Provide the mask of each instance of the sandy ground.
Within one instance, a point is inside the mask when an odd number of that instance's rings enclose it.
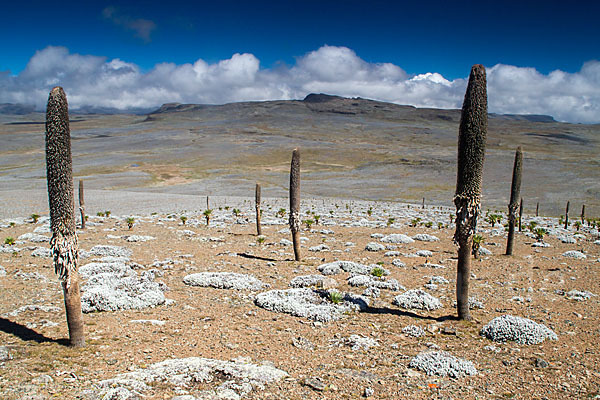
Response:
[[[524,232],[517,234],[515,255],[503,256],[506,239],[502,230],[480,221],[484,244],[492,253],[473,261],[471,292],[485,307],[472,310],[473,322],[457,322],[453,305],[457,248],[452,243],[453,226],[449,224],[451,210],[391,203],[317,200],[303,201],[302,212],[311,211],[321,216],[319,224],[303,230],[302,262],[294,262],[292,248],[281,244],[282,239],[289,239],[284,218],[275,218],[276,211],[286,207],[287,199],[265,199],[263,219],[278,223],[262,227],[266,240],[261,244],[255,233],[252,202],[246,198],[211,198],[212,226],[208,228],[203,219],[206,197],[89,191],[90,227],[78,232],[80,248],[86,251],[99,244],[130,248],[138,272],[158,269],[157,280],[169,286],[164,295],[175,303],[144,309],[84,314],[87,346],[79,351],[63,346],[67,333],[60,287],[52,270],[50,258],[31,256],[36,247],[48,247],[48,243],[16,242],[20,251],[0,252],[0,264],[7,274],[0,277],[3,297],[0,301],[0,343],[10,355],[0,362],[0,398],[9,399],[93,398],[98,382],[169,359],[196,356],[228,361],[242,356],[254,363],[270,362],[290,376],[244,396],[250,399],[353,399],[365,396],[376,399],[486,399],[490,398],[541,399],[596,398],[600,393],[599,296],[577,302],[564,294],[574,289],[600,295],[598,230],[591,229],[559,231],[554,220],[536,219],[555,232],[544,239],[551,247],[533,248],[534,240]],[[253,299],[260,291],[190,287],[182,282],[186,275],[202,271],[250,273],[274,289],[287,289],[293,277],[318,273],[317,266],[339,259],[369,264],[380,263],[406,289],[424,288],[431,276],[442,276],[450,282],[426,291],[441,300],[442,308],[433,311],[400,309],[391,302],[401,291],[383,290],[366,311],[349,313],[340,320],[324,323],[258,308]],[[507,314],[525,317],[546,325],[556,333],[559,340],[532,345],[494,342],[480,335],[481,328],[493,318]],[[33,209],[43,216],[44,193],[19,198],[18,193],[3,192],[4,227],[0,229],[0,239],[15,238],[47,224],[43,218],[36,224],[25,221]],[[457,379],[429,375],[408,366],[414,356],[437,348],[473,363],[478,374]],[[371,234],[433,234],[441,240],[396,245],[394,258],[383,255],[392,248],[374,252],[364,250],[370,241],[384,244]],[[194,396],[229,379],[224,373],[211,382],[192,384],[182,392],[167,382],[155,382],[142,398],[171,399],[186,393]],[[339,291],[361,293],[364,289],[347,285],[348,272],[332,276]],[[347,343],[351,334],[376,341],[375,347],[353,349]],[[410,324],[422,328],[426,334],[418,339],[401,331]],[[129,243],[124,239],[131,234],[153,236],[153,241]],[[586,253],[587,259],[574,259],[562,255],[570,249]],[[28,305],[57,307],[50,309],[14,311]],[[124,217],[134,214],[135,226],[129,231]],[[111,217],[95,217],[96,210],[111,210]],[[133,323],[132,320],[158,320],[165,324]],[[308,248],[325,244],[330,250],[314,252]],[[236,219],[231,210],[240,207],[242,215]],[[574,238],[575,243],[563,243],[558,237]],[[393,266],[392,259],[400,259],[406,266]],[[431,256],[416,256],[421,250],[430,250]],[[240,252],[264,258],[243,258]],[[93,261],[82,258],[80,266]],[[189,217],[184,226],[180,215]],[[391,227],[385,223],[395,217]],[[5,204],[14,204],[7,212]]]

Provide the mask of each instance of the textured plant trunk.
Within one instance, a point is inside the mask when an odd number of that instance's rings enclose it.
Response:
[[[207,210],[210,209],[209,204],[209,196],[207,196],[206,199],[206,208]]]
[[[71,151],[68,106],[66,96],[62,88],[56,87],[49,93],[46,118],[46,154],[47,180],[52,236],[50,242],[55,270],[61,282],[64,296],[66,315],[70,338],[69,342],[72,347],[81,347],[85,345],[77,267],[78,255],[78,246],[75,223]]]
[[[515,155],[511,188],[511,195],[508,207],[508,217],[509,227],[506,251],[505,255],[512,255],[513,253],[515,226],[517,215],[518,200],[520,196],[520,191],[522,171],[522,150],[520,146],[516,151]]]
[[[536,217],[540,216],[539,215],[539,202],[537,202],[536,205]]]
[[[300,241],[299,239],[300,223],[300,153],[298,149],[294,149],[292,155],[290,174],[290,182],[289,191],[290,207],[289,224],[292,235],[292,239],[295,258],[296,262],[301,260],[300,251]]]
[[[582,225],[584,224],[585,220],[585,204],[582,205],[581,216],[581,221]]]
[[[566,207],[565,216],[565,220],[564,229],[568,229],[569,210],[570,205],[570,201],[568,201]]]
[[[256,220],[257,234],[259,237],[262,233],[261,228],[261,185],[257,183],[255,189],[255,198]]]
[[[86,220],[85,219],[85,210],[84,191],[84,187],[83,180],[79,180],[79,209],[81,217],[81,229],[85,229]]]
[[[472,237],[476,230],[477,218],[480,211],[482,173],[484,160],[487,131],[487,96],[485,68],[481,65],[474,65],[471,71],[461,113],[458,144],[457,177],[456,192],[454,198],[456,209],[456,228],[454,239],[458,246],[457,281],[457,302],[458,318],[464,320],[471,320],[468,302],[470,266],[470,260],[472,248]]]
[[[425,199],[423,196],[422,203],[422,209],[425,209]]]
[[[522,223],[523,205],[523,200],[521,197],[520,202],[519,211],[518,224],[519,232],[523,231],[522,230]]]

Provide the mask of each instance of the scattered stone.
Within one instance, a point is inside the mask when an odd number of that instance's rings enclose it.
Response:
[[[549,363],[545,360],[541,358],[537,357],[533,360],[536,368],[547,368],[549,365]]]
[[[430,311],[438,309],[442,307],[441,301],[435,297],[431,295],[420,289],[413,289],[407,291],[404,293],[395,297],[393,301],[393,304],[406,309],[422,309]]]
[[[415,254],[420,257],[431,257],[433,254],[433,252],[428,250],[420,250],[415,253]]]
[[[418,241],[433,242],[441,240],[437,237],[433,235],[427,234],[418,234],[414,236],[411,238]]]
[[[392,261],[392,265],[399,268],[405,268],[406,266],[406,264],[404,262],[399,259],[395,259]]]
[[[293,242],[287,239],[283,238],[284,239],[281,239],[279,243],[282,245],[286,246],[290,246],[293,245]]]
[[[309,377],[305,379],[303,383],[314,390],[318,391],[322,391],[326,390],[327,386],[326,385],[322,380],[321,378],[317,377]]]
[[[547,243],[543,242],[534,242],[531,246],[531,247],[535,247],[546,248],[551,247],[551,245]]]
[[[364,391],[363,396],[367,398],[373,396],[375,392],[373,392],[375,391],[371,388],[368,387],[364,389]]]
[[[449,282],[447,279],[441,276],[432,276],[429,281],[428,283],[433,284],[448,284]]]
[[[545,325],[537,323],[529,319],[521,317],[509,315],[503,315],[495,318],[482,328],[481,334],[496,342],[514,341],[520,344],[528,345],[542,343],[545,339],[558,340],[557,335]]]
[[[403,234],[391,234],[381,238],[381,241],[385,243],[402,244],[407,244],[414,243],[414,242],[413,238]]]
[[[7,361],[11,360],[12,358],[8,347],[6,346],[0,346],[0,362]]]
[[[295,337],[292,339],[292,343],[294,347],[300,348],[305,350],[312,351],[315,349],[315,345],[307,339],[303,337]]]
[[[255,299],[255,304],[260,307],[276,312],[287,313],[295,316],[307,318],[322,322],[328,322],[340,319],[346,312],[357,310],[365,310],[368,306],[367,298],[349,293],[345,294],[342,300],[339,304],[332,303],[328,299],[330,291],[322,290],[316,290],[309,288],[293,288],[284,290],[272,290],[258,294]]]
[[[227,272],[201,272],[185,276],[183,281],[186,285],[204,287],[211,287],[219,289],[251,290],[256,291],[268,286],[256,278],[252,275]]]
[[[469,375],[476,375],[477,371],[471,361],[455,357],[444,351],[433,351],[431,352],[423,352],[414,357],[409,364],[409,367],[425,372],[428,375],[436,375],[444,377],[460,378]]]
[[[398,251],[389,251],[384,254],[385,257],[397,257],[401,255],[402,254]]]
[[[478,251],[479,255],[482,256],[489,256],[493,254],[490,250],[484,247],[480,247]]]
[[[562,256],[577,259],[585,259],[588,257],[583,253],[575,250],[571,250],[563,253]]]

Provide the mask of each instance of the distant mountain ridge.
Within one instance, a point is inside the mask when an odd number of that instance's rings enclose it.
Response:
[[[178,113],[193,113],[199,111],[206,111],[212,108],[216,108],[237,111],[254,107],[279,107],[284,105],[294,107],[301,107],[306,111],[334,114],[372,116],[381,118],[402,119],[408,119],[419,118],[431,120],[460,121],[460,109],[419,108],[409,105],[401,105],[357,97],[349,98],[321,93],[311,93],[301,100],[282,100],[260,101],[228,103],[220,105],[200,104],[165,103],[157,109],[141,108],[123,110],[107,107],[86,106],[70,111],[74,114],[127,114],[148,115],[149,120],[161,114]],[[496,118],[504,120],[523,121],[546,123],[556,122],[552,116],[545,115],[511,114],[500,114],[490,113],[490,118]],[[0,107],[0,114],[24,115],[36,111],[34,105],[3,103]]]

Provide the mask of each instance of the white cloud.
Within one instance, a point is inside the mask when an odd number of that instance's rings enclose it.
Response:
[[[99,56],[73,54],[63,47],[48,47],[35,53],[24,70],[16,76],[0,72],[0,102],[35,104],[40,110],[44,109],[49,90],[56,85],[64,86],[70,105],[74,109],[84,106],[111,107],[122,109],[138,107],[149,108],[170,102],[218,104],[239,101],[285,99],[299,99],[312,92],[333,94],[350,97],[361,97],[421,107],[461,108],[467,79],[448,80],[439,73],[430,71],[411,77],[398,66],[388,63],[370,63],[363,60],[352,50],[344,47],[324,46],[299,58],[293,66],[261,70],[259,60],[252,54],[234,54],[231,58],[210,64],[201,59],[187,64],[160,63],[148,72],[142,72],[137,65],[118,59],[109,60]],[[563,121],[591,123],[600,123],[600,61],[589,61],[575,74],[559,71],[543,74],[534,69],[498,64],[488,69],[489,112],[523,114],[547,114]]]

